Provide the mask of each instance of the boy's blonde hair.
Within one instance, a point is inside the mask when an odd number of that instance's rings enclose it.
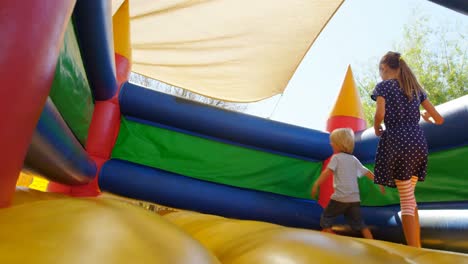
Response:
[[[340,128],[332,131],[330,135],[330,141],[342,152],[349,153],[347,154],[352,154],[352,153],[354,149],[354,133],[352,129],[348,128]]]

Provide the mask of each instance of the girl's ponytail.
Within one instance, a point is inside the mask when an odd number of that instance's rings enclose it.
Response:
[[[388,66],[392,69],[399,69],[399,76],[398,81],[401,88],[409,100],[413,100],[415,96],[418,100],[420,96],[424,91],[422,87],[419,83],[417,79],[410,68],[401,56],[401,54],[397,52],[393,52],[389,51],[382,58],[380,63]]]
[[[405,94],[410,100],[414,100],[413,96],[415,96],[419,100],[420,95],[425,92],[415,76],[412,71],[401,56],[400,54],[399,59],[399,64],[400,72],[399,79],[400,85],[402,88]]]

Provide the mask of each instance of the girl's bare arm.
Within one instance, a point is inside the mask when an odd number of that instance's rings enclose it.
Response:
[[[428,99],[425,99],[421,104],[425,110],[421,112],[421,115],[425,121],[431,123],[439,125],[443,124],[444,120],[444,119],[432,104]]]

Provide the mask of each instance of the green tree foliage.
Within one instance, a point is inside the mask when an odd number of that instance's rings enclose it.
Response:
[[[445,24],[435,27],[428,17],[418,17],[412,22],[407,24],[403,29],[404,35],[402,42],[395,46],[394,51],[400,52],[405,60],[411,68],[423,87],[427,92],[432,103],[436,105],[455,99],[464,95],[468,94],[468,30],[457,24]],[[379,58],[374,65],[368,65],[362,72],[362,74],[357,74],[357,82],[363,97],[363,106],[366,118],[369,125],[373,125],[373,117],[375,109],[375,102],[372,101],[369,96],[375,86],[380,80],[378,73],[378,65]]]

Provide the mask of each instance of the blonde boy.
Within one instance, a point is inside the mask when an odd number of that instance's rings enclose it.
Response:
[[[373,239],[370,229],[366,227],[362,218],[360,210],[360,196],[357,178],[364,175],[373,180],[375,175],[362,165],[358,159],[352,155],[354,148],[354,132],[348,128],[341,128],[333,131],[330,136],[330,143],[335,154],[332,157],[326,169],[321,174],[314,184],[312,190],[312,196],[316,195],[318,188],[330,175],[334,174],[334,192],[328,205],[322,214],[320,222],[324,232],[332,233],[332,226],[336,218],[340,215],[344,215],[349,224],[353,230],[360,231],[365,238]],[[380,187],[383,194],[385,190],[381,185]]]

